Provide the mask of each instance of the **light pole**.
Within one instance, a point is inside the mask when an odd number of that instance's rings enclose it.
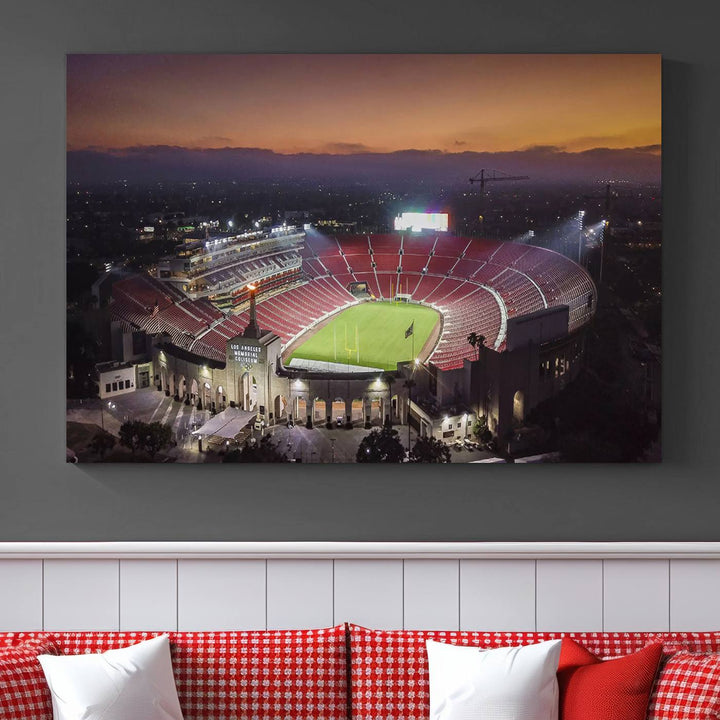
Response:
[[[598,284],[601,285],[602,283],[603,267],[604,257],[604,253],[605,231],[609,225],[609,220],[604,220],[600,237],[600,259],[599,280]]]
[[[580,210],[578,213],[578,222],[579,226],[578,233],[578,264],[581,264],[582,260],[583,233],[583,221],[585,214],[585,210]]]
[[[104,418],[104,411],[105,405],[106,404],[102,403],[100,408],[101,412],[101,427],[103,431],[105,431]],[[116,405],[110,401],[109,402],[108,400],[107,405],[108,410],[110,410],[115,409]]]

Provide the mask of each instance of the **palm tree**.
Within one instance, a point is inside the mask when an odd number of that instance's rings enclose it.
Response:
[[[472,346],[475,351],[476,355],[476,359],[479,359],[478,335],[478,334],[472,331],[467,337],[468,343]]]

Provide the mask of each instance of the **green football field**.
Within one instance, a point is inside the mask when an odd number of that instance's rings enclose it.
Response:
[[[412,323],[414,328],[414,352],[419,353],[439,319],[438,313],[432,309],[420,305],[384,302],[365,302],[342,311],[302,344],[290,357],[343,363],[394,370],[398,362],[411,361],[413,350],[413,337],[404,337]]]

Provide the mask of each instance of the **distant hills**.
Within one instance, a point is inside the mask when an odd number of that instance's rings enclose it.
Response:
[[[433,184],[465,183],[482,168],[497,168],[507,173],[529,175],[535,182],[592,181],[603,179],[621,179],[637,182],[659,182],[661,170],[660,146],[649,146],[618,149],[596,148],[580,152],[568,152],[556,146],[533,147],[518,151],[489,153],[467,152],[450,153],[433,150],[407,150],[388,153],[359,152],[344,154],[281,154],[270,150],[255,148],[198,149],[173,146],[144,146],[112,150],[69,150],[67,154],[67,177],[70,182],[93,183],[126,180],[131,182],[206,180],[280,181],[305,179],[324,183],[421,181]]]

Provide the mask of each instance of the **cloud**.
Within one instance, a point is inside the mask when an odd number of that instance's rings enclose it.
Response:
[[[231,138],[223,136],[203,136],[188,144],[189,147],[198,148],[221,147],[229,147],[233,144],[233,140]]]
[[[640,148],[651,148],[655,146],[651,145],[637,145],[638,141],[642,141],[649,137],[659,137],[659,129],[654,127],[639,128],[623,133],[604,136],[585,136],[573,138],[566,143],[566,147],[570,150],[580,152],[587,149],[591,149],[600,147],[627,150],[635,149],[639,151],[645,151]]]
[[[459,140],[455,140],[454,143],[455,146],[464,146],[468,144],[467,141]]]
[[[565,152],[567,148],[563,147],[554,145],[534,145],[523,148],[520,152],[525,152],[539,154],[548,154]]]
[[[638,152],[659,153],[662,149],[662,144],[650,144],[652,145],[637,146],[630,148],[625,148],[628,150],[632,150]]]
[[[325,153],[336,154],[347,154],[368,153],[373,152],[372,148],[362,143],[335,142],[333,143],[327,143],[322,146],[321,151]]]

